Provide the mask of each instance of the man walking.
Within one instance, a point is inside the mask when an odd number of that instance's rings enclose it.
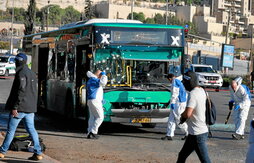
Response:
[[[179,153],[177,163],[184,163],[189,155],[195,150],[200,160],[200,162],[205,163],[211,163],[208,153],[206,142],[208,135],[208,128],[206,124],[206,118],[205,114],[206,110],[206,94],[203,88],[201,88],[198,84],[197,78],[195,73],[194,72],[190,72],[189,71],[188,76],[189,81],[186,88],[190,93],[188,97],[187,106],[184,112],[182,113],[181,118],[181,123],[185,122],[186,120],[188,127],[188,131],[189,135],[188,135],[184,144],[180,152]]]
[[[168,74],[167,78],[171,84],[171,91],[172,95],[171,96],[170,107],[171,109],[168,121],[167,133],[166,136],[161,138],[163,140],[173,140],[175,128],[176,128],[176,125],[178,125],[180,129],[184,132],[185,136],[181,139],[184,140],[188,134],[187,127],[187,123],[179,124],[181,115],[184,111],[186,106],[186,101],[187,94],[183,84],[182,83],[179,79],[175,79],[177,78],[172,74]]]
[[[89,111],[89,115],[90,115],[88,123],[88,133],[87,138],[90,139],[97,139],[100,137],[96,134],[98,133],[98,129],[102,123],[104,119],[104,110],[102,105],[103,97],[103,88],[107,83],[107,78],[106,73],[99,70],[97,70],[94,74],[88,70],[87,75],[90,78],[87,83],[87,94]]]
[[[5,155],[14,137],[15,132],[18,125],[21,120],[23,120],[25,128],[31,137],[34,144],[34,152],[33,156],[28,159],[33,160],[40,160],[43,158],[41,154],[42,154],[41,147],[39,141],[38,134],[34,126],[34,113],[37,112],[37,81],[35,73],[30,70],[26,64],[27,60],[27,56],[23,53],[19,53],[15,59],[16,69],[16,73],[15,77],[9,97],[6,104],[6,109],[10,110],[8,125],[6,135],[2,145],[0,148],[0,158],[4,158]]]
[[[233,139],[239,140],[240,139],[244,139],[244,133],[245,123],[247,119],[250,106],[251,106],[251,102],[247,91],[241,84],[242,82],[242,78],[240,77],[238,77],[231,82],[231,86],[229,86],[230,91],[231,99],[229,102],[229,108],[232,108],[234,104],[234,116],[235,130],[235,134],[232,134]]]

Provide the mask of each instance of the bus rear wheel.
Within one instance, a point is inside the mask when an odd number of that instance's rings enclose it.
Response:
[[[155,128],[156,127],[156,123],[143,123],[141,124],[143,128]]]

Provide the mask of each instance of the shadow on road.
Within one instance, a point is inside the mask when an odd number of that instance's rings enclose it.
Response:
[[[87,132],[87,125],[88,127],[87,121],[78,119],[69,119],[65,118],[62,116],[52,112],[46,111],[44,111],[35,117],[36,128],[41,131],[50,131],[74,133],[82,133],[82,134]],[[112,133],[145,133],[149,132],[150,133],[157,133],[144,130],[141,126],[133,125],[122,124],[118,123],[114,123],[104,122],[101,126],[99,130],[99,134],[103,134],[108,135]],[[158,134],[162,134],[159,131]]]

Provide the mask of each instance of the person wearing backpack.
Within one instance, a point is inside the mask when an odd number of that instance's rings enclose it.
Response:
[[[188,126],[188,131],[189,135],[188,135],[182,148],[178,155],[177,163],[184,163],[190,154],[194,151],[196,152],[199,158],[200,162],[205,163],[209,163],[211,162],[209,157],[208,150],[206,142],[208,137],[208,128],[206,122],[206,101],[207,97],[206,93],[204,89],[198,85],[198,80],[196,74],[193,72],[189,72],[184,78],[184,83],[186,90],[190,91],[187,102],[186,110],[182,113],[181,118],[181,123],[182,123],[186,122]]]
[[[235,132],[236,133],[232,134],[232,138],[237,140],[244,139],[244,135],[245,123],[247,119],[249,111],[249,109],[251,105],[250,93],[246,87],[248,86],[242,85],[241,86],[242,80],[242,78],[240,77],[235,78],[237,79],[232,80],[231,85],[229,86],[231,98],[229,102],[229,108],[233,108],[234,121],[235,125]]]

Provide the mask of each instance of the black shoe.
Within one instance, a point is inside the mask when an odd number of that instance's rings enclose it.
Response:
[[[91,133],[90,132],[87,136],[87,139],[99,139],[99,135]]]
[[[186,140],[187,138],[187,136],[183,136],[185,137],[181,138],[181,140]]]
[[[164,136],[166,137],[161,137],[161,140],[168,140],[172,141],[174,139],[170,136]]]
[[[41,155],[35,154],[34,152],[33,156],[28,158],[28,160],[31,160],[38,161],[43,159],[43,156]]]
[[[245,138],[244,135],[236,134],[232,134],[232,138],[236,140],[240,140]]]

